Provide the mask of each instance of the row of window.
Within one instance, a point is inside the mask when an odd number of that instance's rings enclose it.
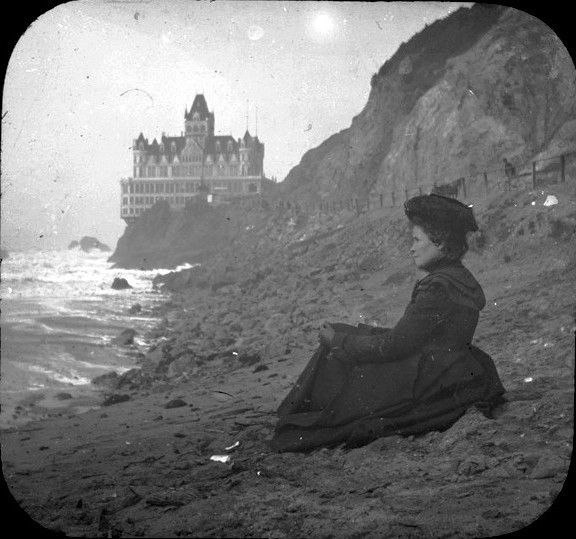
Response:
[[[170,200],[164,197],[124,197],[122,201],[123,206],[134,205],[153,205],[156,201],[161,200]],[[176,196],[173,201],[177,204],[183,204],[188,200],[190,200],[194,197],[186,196]]]
[[[189,193],[198,192],[200,187],[200,182],[147,182],[128,184],[122,184],[122,194],[140,194],[165,193]]]
[[[201,182],[180,181],[158,182],[148,182],[123,183],[121,189],[123,194],[143,194],[166,193],[192,193],[200,191]],[[244,190],[243,186],[245,182],[237,180],[211,180],[209,184],[217,188],[226,187],[235,192],[240,192]]]
[[[149,208],[143,207],[139,208],[129,207],[123,207],[121,211],[121,216],[134,215],[139,215]],[[194,197],[176,197],[175,203],[178,205],[183,205],[192,200]],[[145,198],[151,200],[151,202],[146,202],[146,204],[152,204],[155,200],[155,199],[147,197],[142,197],[143,200]],[[168,200],[168,199],[160,197],[157,200]],[[135,198],[140,198],[139,196]],[[123,203],[126,204],[126,202]]]
[[[132,194],[177,193],[196,193],[200,191],[201,186],[200,182],[171,182],[165,184],[161,182],[151,182],[147,183],[122,184],[122,194]],[[253,182],[248,183],[231,180],[218,180],[211,182],[212,188],[216,191],[226,191],[234,193],[253,192],[257,192],[257,184]],[[148,200],[152,200],[159,198],[157,197],[123,197],[123,205],[127,205],[129,199],[131,204],[149,204]],[[138,202],[145,199],[148,201],[145,202]]]
[[[204,165],[204,168],[200,165],[173,165],[170,176],[181,177],[179,176],[200,177],[202,174],[207,177],[224,176],[234,176],[246,174],[246,165],[242,164],[239,168],[237,164],[227,165],[223,163],[219,163],[215,165]],[[138,167],[134,167],[134,175],[137,177],[169,177],[167,166],[142,166]]]

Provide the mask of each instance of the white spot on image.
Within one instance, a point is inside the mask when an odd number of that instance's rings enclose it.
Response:
[[[548,195],[544,203],[542,204],[545,206],[552,206],[558,204],[558,198],[553,195]]]
[[[249,39],[253,41],[256,41],[260,39],[264,36],[264,32],[263,28],[257,25],[253,25],[249,27],[247,34]]]

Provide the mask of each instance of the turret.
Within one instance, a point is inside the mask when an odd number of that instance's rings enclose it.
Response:
[[[250,144],[252,139],[247,129],[243,138],[239,140],[239,149],[240,165],[239,167],[240,175],[244,176],[249,175],[250,166],[251,160],[251,153]]]
[[[185,134],[186,138],[192,138],[204,148],[207,139],[214,136],[214,114],[209,112],[205,97],[201,94],[197,94],[191,107],[190,111],[185,110]]]
[[[143,133],[141,132],[138,138],[133,140],[133,155],[134,173],[134,177],[139,177],[140,167],[143,167],[146,161],[148,142],[144,137]]]

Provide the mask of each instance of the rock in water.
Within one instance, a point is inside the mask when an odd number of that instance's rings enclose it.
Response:
[[[127,289],[132,288],[132,287],[125,278],[115,278],[111,286],[111,288],[116,290]]]
[[[111,251],[110,247],[93,237],[87,236],[83,236],[80,241],[74,240],[69,244],[68,249],[74,249],[79,247],[85,252],[89,252],[94,249],[102,251]]]
[[[71,394],[66,392],[62,392],[55,395],[55,398],[59,400],[68,400],[73,398]]]
[[[134,343],[134,336],[136,335],[136,331],[132,329],[125,329],[116,337],[112,339],[112,344],[121,345],[129,345]]]
[[[117,372],[113,371],[108,373],[103,374],[92,379],[91,382],[93,385],[114,388],[118,382],[119,376]]]
[[[128,314],[131,314],[129,315],[140,313],[142,310],[142,306],[138,303],[136,303],[129,308]]]

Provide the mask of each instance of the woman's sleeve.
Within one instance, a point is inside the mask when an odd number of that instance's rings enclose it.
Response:
[[[332,345],[339,351],[338,356],[344,361],[354,363],[372,363],[397,361],[414,354],[428,342],[435,331],[447,318],[451,307],[451,303],[442,285],[438,283],[431,282],[420,286],[413,301],[408,306],[403,316],[394,328],[380,335],[353,335],[337,334]]]

